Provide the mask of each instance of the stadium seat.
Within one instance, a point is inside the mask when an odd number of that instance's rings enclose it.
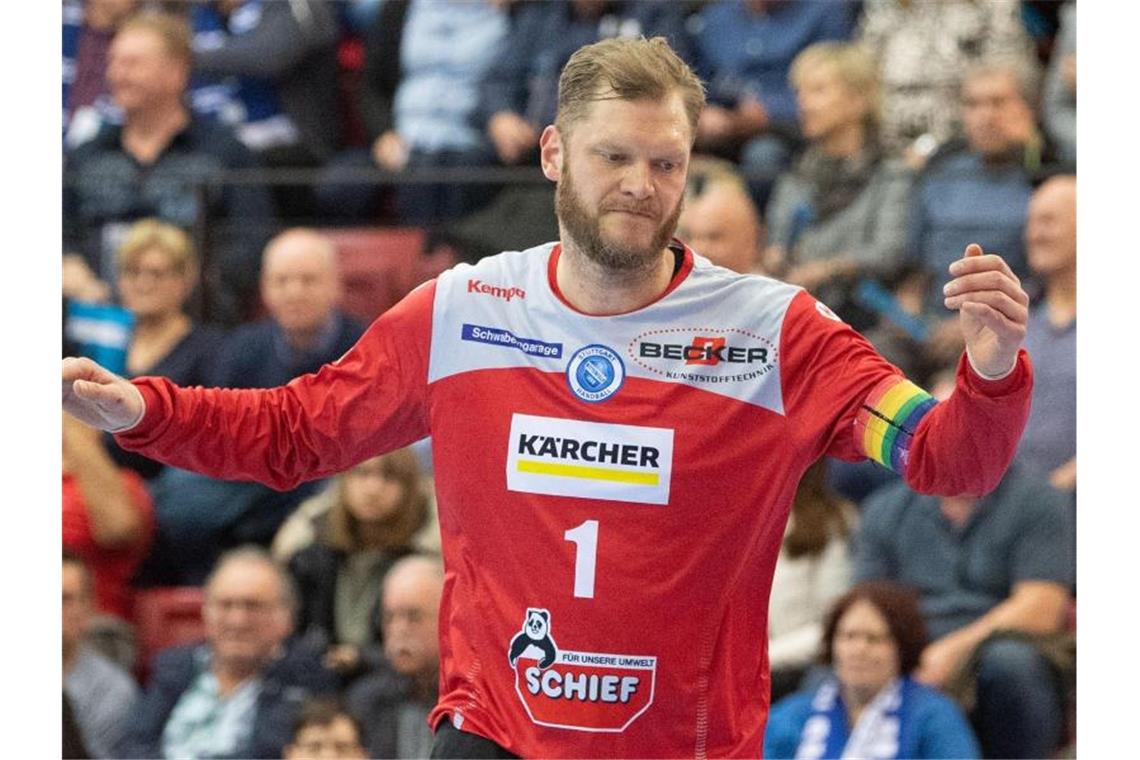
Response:
[[[396,228],[369,227],[365,228],[328,228],[321,231],[337,246],[343,290],[341,307],[347,313],[367,323],[396,303],[417,285],[433,277],[454,263],[454,255],[449,252],[427,254],[423,252],[426,234],[423,229],[411,227]]]
[[[136,592],[134,607],[135,611],[138,654],[136,661],[136,673],[141,683],[145,683],[154,655],[168,647],[199,641],[204,638],[204,624],[202,618],[203,588],[194,586],[179,587],[163,587],[140,589]]]

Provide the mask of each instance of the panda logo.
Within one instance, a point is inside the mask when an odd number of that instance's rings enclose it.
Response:
[[[549,613],[546,609],[528,608],[521,631],[514,637],[510,645],[508,658],[510,665],[514,667],[519,657],[532,647],[541,651],[542,657],[538,664],[539,669],[545,669],[552,665],[557,657],[557,647],[549,632],[550,628]]]

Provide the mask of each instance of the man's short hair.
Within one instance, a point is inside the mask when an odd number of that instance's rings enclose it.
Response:
[[[606,39],[580,48],[570,57],[560,76],[558,90],[558,106],[555,124],[565,137],[574,124],[585,117],[589,104],[601,100],[615,99],[628,100],[649,99],[662,100],[676,90],[681,93],[694,141],[698,119],[705,102],[705,87],[689,66],[673,51],[664,37],[642,38],[637,39],[623,38]]]
[[[193,62],[192,36],[190,28],[186,21],[168,13],[150,10],[144,10],[129,17],[116,31],[116,36],[133,30],[149,30],[160,38],[167,53],[189,68]]]
[[[759,210],[751,196],[746,179],[740,172],[735,164],[727,160],[713,156],[697,155],[690,161],[685,193],[686,200],[697,198],[715,187],[724,187],[739,195],[757,221],[762,220]]]
[[[1013,77],[1018,92],[1023,101],[1036,111],[1040,102],[1041,72],[1039,67],[1030,60],[1024,57],[1007,53],[988,56],[969,65],[964,71],[961,82],[961,88],[963,95],[967,85],[977,78],[998,74],[1007,74]]]
[[[204,586],[208,596],[213,583],[222,570],[230,564],[248,562],[261,564],[269,568],[274,572],[278,579],[281,597],[280,601],[287,607],[291,615],[295,615],[299,607],[299,595],[294,581],[290,573],[274,560],[270,553],[261,546],[249,544],[232,549],[221,555],[206,580]]]

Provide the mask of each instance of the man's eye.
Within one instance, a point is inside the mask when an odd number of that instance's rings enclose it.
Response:
[[[670,172],[674,171],[677,167],[676,163],[672,161],[658,161],[658,166],[662,171],[666,172]]]
[[[621,163],[624,159],[624,155],[619,153],[614,153],[604,153],[603,156],[607,162],[614,163]]]

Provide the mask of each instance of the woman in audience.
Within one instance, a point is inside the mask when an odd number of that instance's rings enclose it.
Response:
[[[217,353],[222,334],[218,328],[196,323],[186,312],[186,305],[198,281],[199,263],[190,237],[182,229],[155,219],[144,219],[131,226],[117,252],[117,285],[122,306],[135,316],[135,329],[127,352],[126,371],[128,377],[147,375],[167,377],[179,385],[206,385],[211,358]],[[149,479],[161,472],[163,466],[153,460],[120,449],[108,435],[105,442],[115,461]]]
[[[770,246],[765,253],[765,267],[788,281],[805,287],[852,322],[850,290],[861,277],[886,275],[896,267],[905,253],[907,195],[911,185],[910,172],[899,162],[886,160],[878,145],[879,85],[875,62],[864,49],[847,43],[825,42],[806,47],[794,60],[790,75],[797,96],[803,133],[810,143],[791,171],[779,177],[767,210]]]
[[[360,463],[334,480],[330,487],[331,507],[312,516],[312,507],[304,503],[298,508],[298,518],[285,523],[273,545],[278,558],[310,536],[308,543],[293,552],[287,564],[298,586],[301,601],[296,629],[314,645],[326,650],[326,665],[350,679],[380,660],[380,636],[377,625],[382,579],[393,561],[414,550],[416,534],[429,522],[429,504],[417,461],[411,449],[402,449]]]
[[[916,667],[926,641],[926,630],[916,597],[904,587],[889,582],[870,582],[857,585],[835,603],[824,625],[822,661],[833,668],[833,674],[816,689],[788,697],[772,706],[762,753],[767,758],[978,758],[981,752],[963,713],[948,697],[911,679],[909,674]]]
[[[776,566],[769,606],[769,657],[772,681],[772,701],[777,700],[794,691],[815,658],[823,628],[823,621],[833,602],[849,588],[851,581],[851,563],[848,541],[858,515],[854,507],[826,485],[827,460],[822,458],[806,471],[798,488]]]

